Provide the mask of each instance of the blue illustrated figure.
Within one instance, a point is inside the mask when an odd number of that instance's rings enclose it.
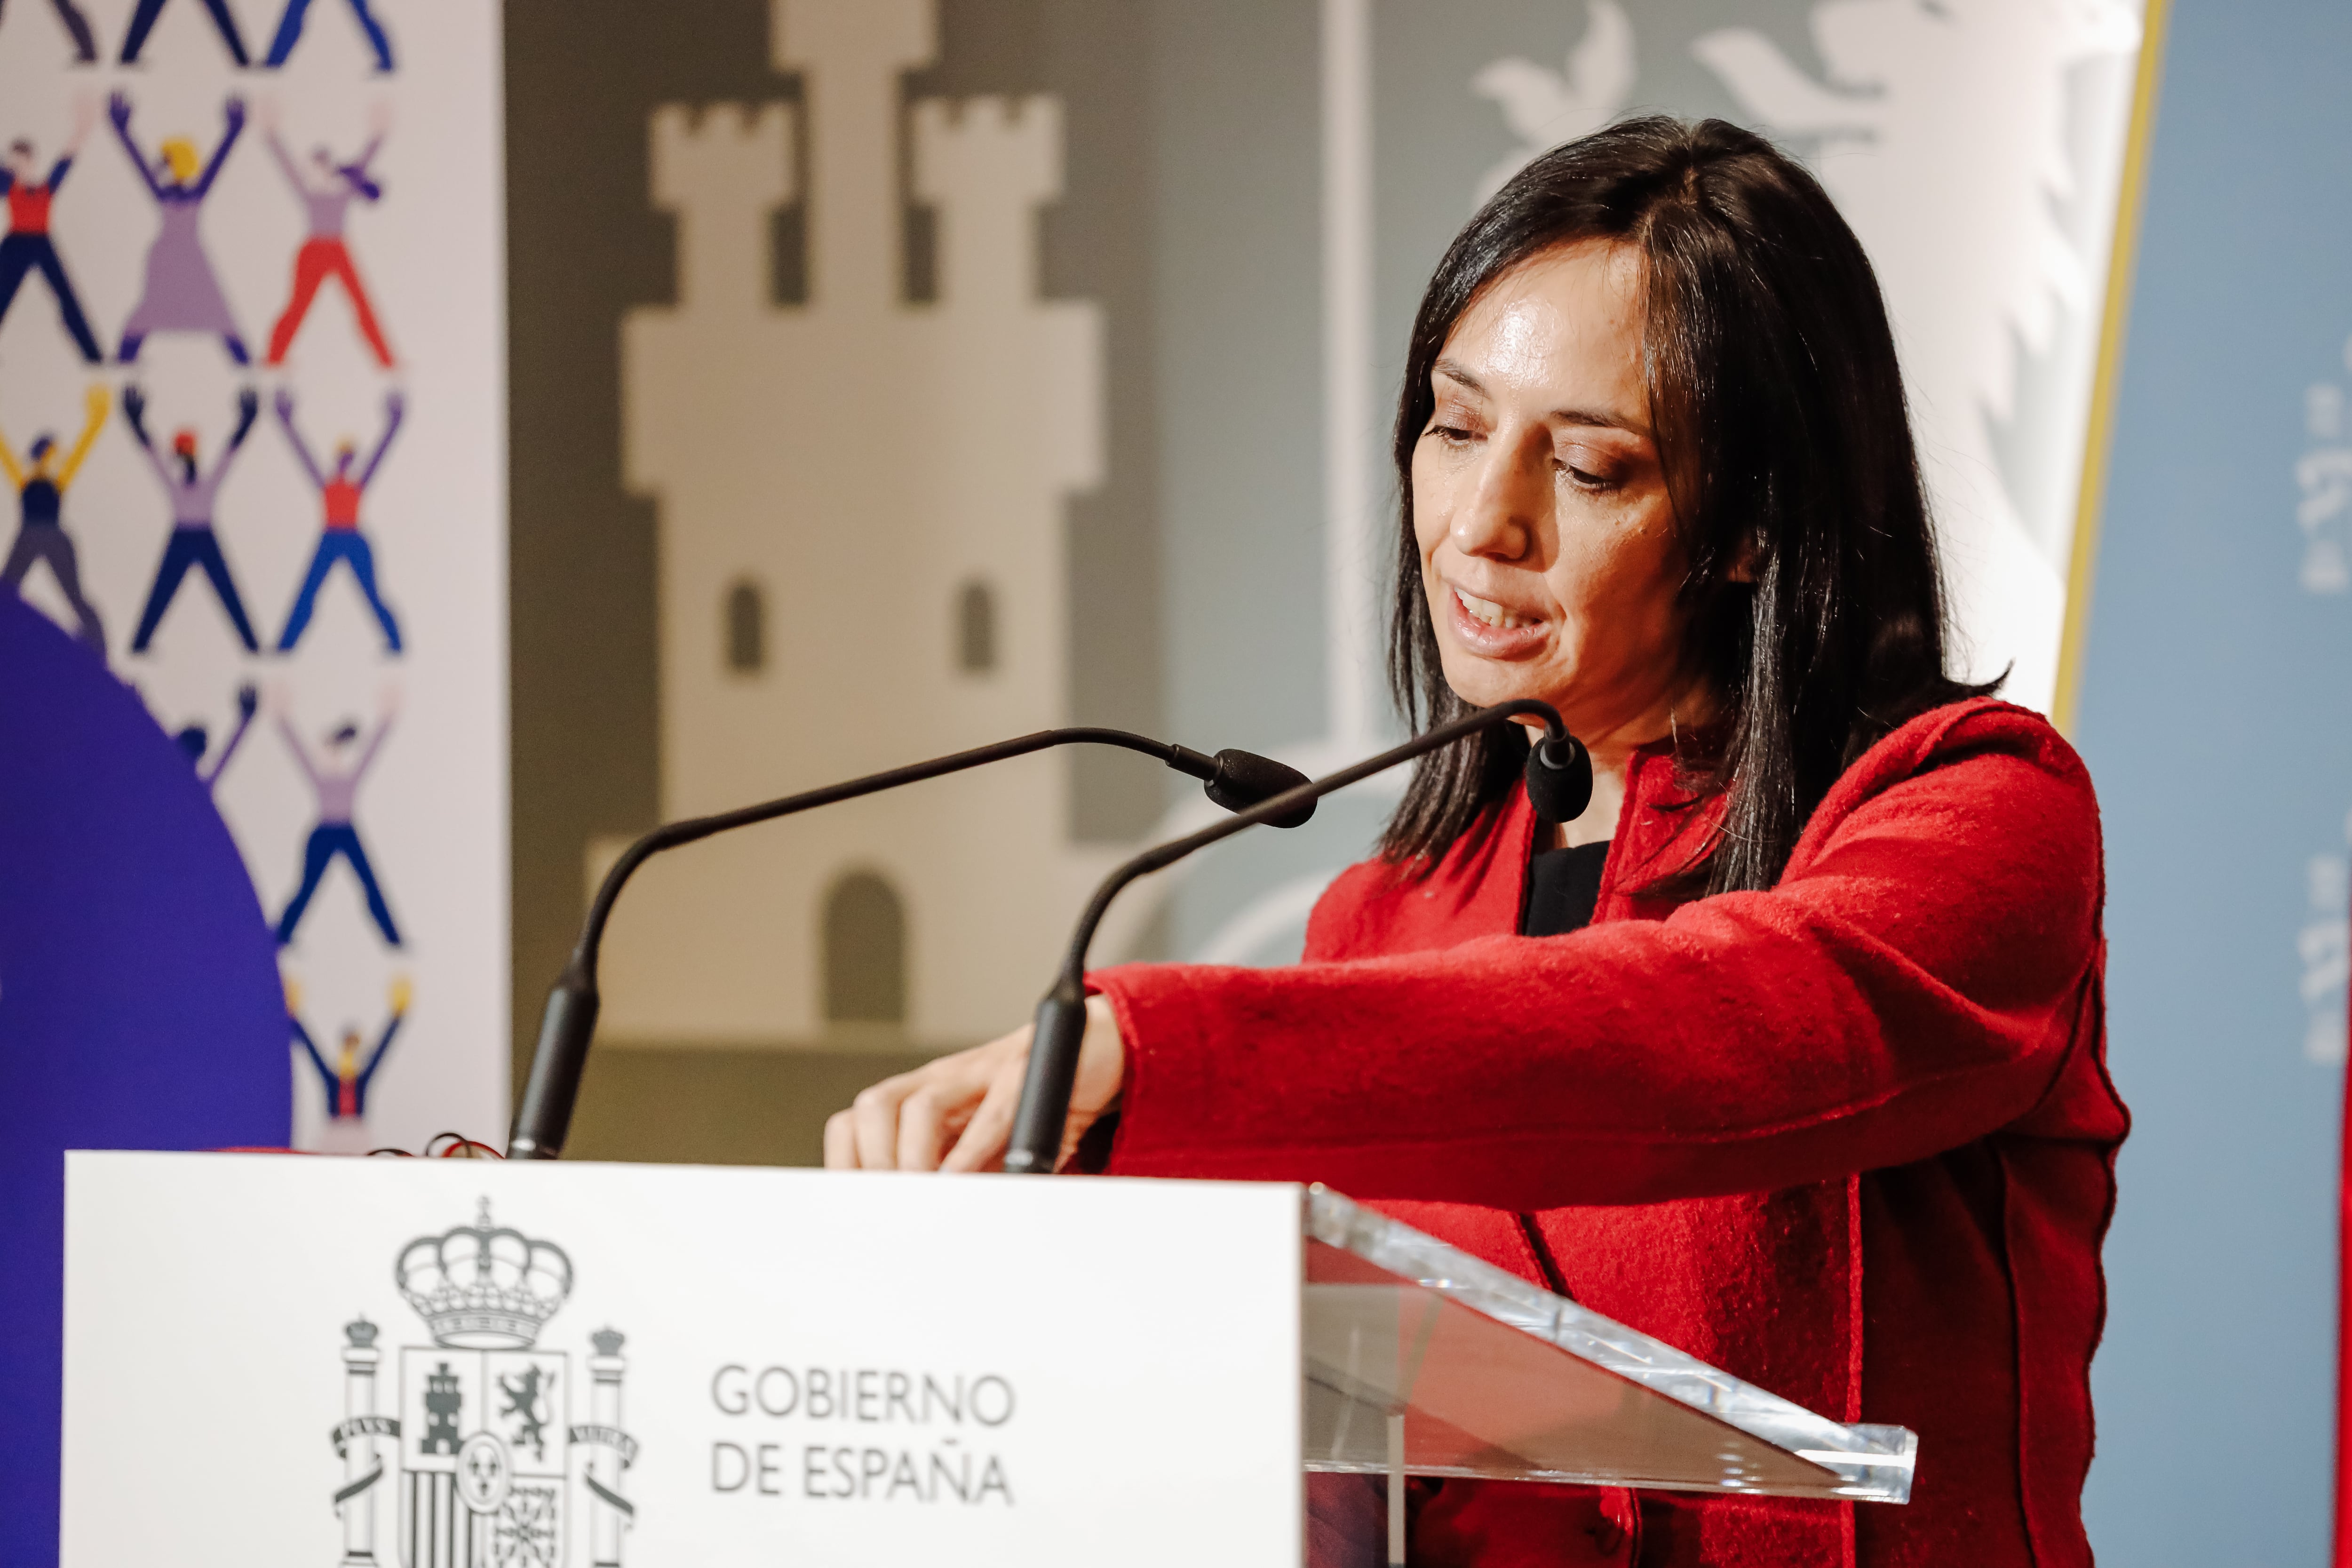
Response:
[[[121,64],[136,64],[150,34],[163,8],[166,0],[139,0],[128,29],[121,56]],[[248,54],[236,23],[225,0],[204,0],[205,5],[236,65],[242,69],[250,64]]]
[[[289,0],[264,63],[269,69],[282,67],[300,37],[311,0]],[[371,11],[369,0],[347,0],[353,14],[374,53],[379,72],[389,73],[395,69],[392,47],[384,29]]]
[[[231,97],[224,107],[225,132],[207,164],[191,139],[174,136],[163,141],[152,167],[131,133],[131,106],[127,97],[117,91],[110,100],[110,117],[122,146],[158,205],[162,226],[147,254],[142,294],[123,328],[118,356],[122,363],[135,363],[143,338],[157,331],[218,335],[235,363],[248,364],[249,356],[204,245],[200,229],[203,204],[245,126],[244,101]]]
[[[102,659],[107,656],[103,628],[97,611],[82,595],[76,546],[62,526],[62,500],[93,445],[109,412],[110,397],[103,385],[92,385],[86,395],[86,424],[72,451],[58,463],[56,439],[46,433],[36,437],[22,461],[0,436],[0,470],[20,493],[20,528],[0,573],[0,584],[21,593],[21,584],[35,563],[46,563],[77,616],[79,638]]]
[[[242,744],[257,713],[259,700],[255,687],[249,683],[239,686],[236,695],[239,719],[220,752],[207,769],[205,761],[209,746],[209,733],[204,723],[188,723],[174,733],[174,742],[188,758],[199,780],[209,792],[215,790],[220,777]]]
[[[187,427],[176,433],[169,463],[155,451],[144,426],[145,398],[135,383],[126,387],[122,397],[127,420],[170,500],[173,526],[131,646],[132,653],[144,653],[187,572],[194,566],[203,569],[247,652],[258,652],[258,646],[212,524],[217,491],[258,413],[258,395],[249,388],[239,393],[239,421],[209,475],[199,465],[196,432]]]
[[[371,543],[361,531],[359,515],[362,495],[373,478],[403,420],[404,405],[397,391],[385,395],[385,427],[366,464],[354,478],[355,447],[348,438],[337,446],[332,472],[322,470],[294,424],[295,401],[290,391],[281,388],[274,400],[277,416],[299,462],[321,493],[324,513],[322,534],[277,645],[281,654],[294,649],[313,616],[318,594],[336,563],[345,563],[379,621],[389,650],[397,654],[403,647],[397,621],[378,591]]]
[[[324,762],[313,758],[286,714],[282,696],[274,701],[278,729],[312,786],[317,800],[317,820],[306,842],[301,883],[277,922],[277,939],[280,948],[289,945],[309,905],[334,857],[341,855],[360,882],[370,912],[388,945],[399,949],[403,942],[353,821],[356,792],[391,730],[397,707],[396,693],[386,690],[377,729],[362,743],[360,726],[348,721],[331,732]]]
[[[36,180],[38,168],[33,143],[21,138],[13,142],[0,168],[0,192],[7,201],[8,223],[5,237],[0,237],[0,320],[4,320],[28,272],[37,270],[49,288],[64,324],[88,363],[99,363],[103,356],[56,250],[51,230],[55,198],[95,119],[85,104],[72,135],[45,179]]]
[[[88,65],[98,63],[98,51],[94,37],[84,14],[69,0],[50,0],[54,10],[74,43],[78,63]]]
[[[390,985],[389,1016],[373,1047],[363,1051],[360,1029],[347,1026],[341,1036],[335,1061],[330,1064],[301,1019],[300,983],[289,976],[284,982],[291,1039],[302,1048],[320,1079],[331,1123],[355,1123],[365,1117],[367,1092],[405,1017],[414,994],[406,977],[396,977]]]

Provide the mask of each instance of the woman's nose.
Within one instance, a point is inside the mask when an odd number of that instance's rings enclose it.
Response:
[[[1533,440],[1496,438],[1489,440],[1470,496],[1454,515],[1449,532],[1454,547],[1465,555],[1515,561],[1527,556],[1534,546],[1540,512],[1549,502],[1548,440],[1539,447]]]

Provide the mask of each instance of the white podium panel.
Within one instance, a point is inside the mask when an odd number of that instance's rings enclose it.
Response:
[[[68,1568],[402,1564],[402,1568],[592,1568],[635,1563],[1265,1564],[1296,1568],[1301,1547],[1301,1190],[1286,1185],[832,1174],[804,1171],[449,1161],[76,1152],[68,1158],[61,1563]]]

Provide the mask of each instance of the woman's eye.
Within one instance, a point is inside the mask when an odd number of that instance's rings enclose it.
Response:
[[[1439,425],[1432,426],[1429,433],[1448,445],[1456,446],[1466,444],[1474,438],[1472,432],[1461,426]]]
[[[1602,490],[1612,488],[1613,481],[1570,464],[1562,463],[1559,468],[1577,488],[1591,490]]]

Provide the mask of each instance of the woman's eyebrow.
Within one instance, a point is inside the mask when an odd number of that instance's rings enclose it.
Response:
[[[1648,431],[1643,424],[1629,416],[1607,411],[1580,409],[1553,410],[1549,418],[1567,425],[1622,430],[1630,434],[1647,437]]]
[[[1456,383],[1473,393],[1482,396],[1487,395],[1487,390],[1482,382],[1466,368],[1457,362],[1440,357],[1433,367],[1433,374]]]

